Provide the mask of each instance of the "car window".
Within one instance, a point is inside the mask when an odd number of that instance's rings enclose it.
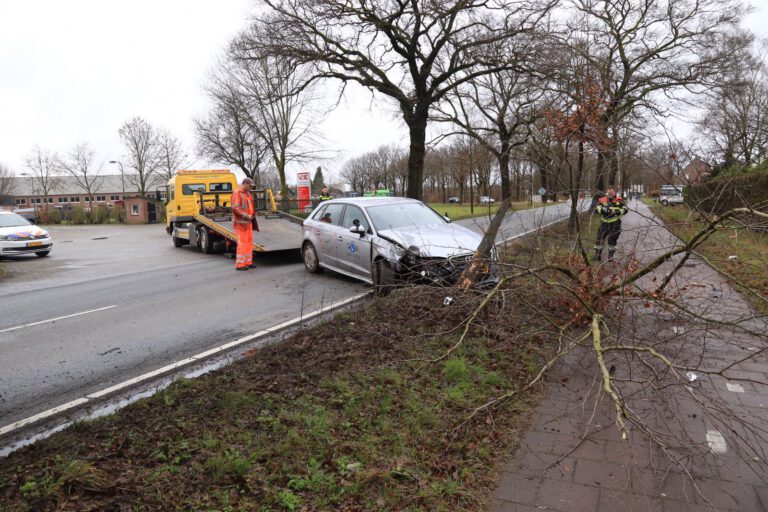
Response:
[[[325,211],[327,205],[318,209],[312,217],[313,220],[320,221]]]
[[[316,220],[338,226],[341,226],[341,216],[344,205],[343,203],[335,203],[327,205],[323,211],[321,216]]]
[[[8,227],[25,226],[33,224],[18,214],[12,213],[10,214],[6,214],[0,215],[0,227]]]
[[[212,183],[209,185],[209,189],[211,192],[222,191],[232,191],[232,184],[228,182],[224,182],[226,183]]]
[[[442,224],[446,223],[446,220],[433,210],[422,203],[417,202],[411,203],[401,203],[371,206],[366,209],[376,230],[378,231],[409,226],[416,226]]]
[[[359,207],[351,205],[347,205],[343,215],[342,226],[346,228],[350,228],[354,225],[356,220],[365,228],[366,232],[369,228],[367,220],[361,209]]]

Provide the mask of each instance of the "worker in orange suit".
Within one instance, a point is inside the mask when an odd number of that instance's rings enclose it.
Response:
[[[253,239],[252,222],[254,218],[255,212],[253,197],[251,193],[254,183],[252,179],[246,177],[242,182],[240,187],[232,194],[231,202],[233,215],[233,225],[236,236],[236,270],[247,270],[256,266],[253,263]]]

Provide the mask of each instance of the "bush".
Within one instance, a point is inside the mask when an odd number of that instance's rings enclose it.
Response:
[[[86,224],[88,220],[87,214],[83,206],[77,206],[68,211],[65,217],[70,223],[77,225]]]
[[[761,171],[735,176],[722,176],[686,188],[686,203],[692,207],[696,206],[706,212],[714,214],[720,214],[733,208],[749,206],[764,211],[768,211],[768,171]]]
[[[60,224],[62,220],[62,212],[58,209],[53,208],[48,211],[48,215],[47,224]]]
[[[122,206],[113,206],[111,214],[112,218],[117,222],[122,223],[126,223],[126,209]]]
[[[107,208],[102,206],[96,206],[92,211],[92,222],[100,224],[109,222],[109,212]]]

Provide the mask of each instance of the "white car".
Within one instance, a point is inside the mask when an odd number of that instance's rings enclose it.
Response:
[[[52,248],[52,239],[49,233],[43,229],[35,225],[16,213],[5,211],[0,211],[0,256],[9,255],[30,254],[34,254],[39,257],[43,257],[48,256]]]
[[[490,204],[495,203],[495,200],[492,198],[488,196],[480,196],[479,200],[480,204]]]
[[[456,281],[480,244],[482,236],[462,226],[453,224],[419,200],[389,197],[336,199],[323,202],[303,223],[302,253],[306,270],[313,274],[324,268],[373,284],[383,293],[400,283],[417,282],[450,285]],[[495,250],[478,285],[482,287],[493,286],[499,279]]]

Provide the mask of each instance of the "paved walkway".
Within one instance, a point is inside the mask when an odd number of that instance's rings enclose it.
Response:
[[[678,363],[694,369],[694,375],[677,377],[654,364],[645,365],[636,357],[612,355],[607,363],[614,368],[614,384],[630,410],[628,441],[622,442],[615,424],[613,405],[601,391],[590,350],[575,352],[549,377],[550,392],[537,411],[531,427],[522,440],[520,449],[504,468],[491,508],[493,512],[553,511],[568,512],[698,511],[705,510],[740,511],[768,511],[768,386],[768,356],[757,351],[768,347],[768,329],[763,321],[753,318],[748,303],[713,269],[697,257],[689,259],[672,282],[669,290],[691,313],[729,321],[739,325],[727,327],[693,319],[679,311],[646,304],[642,299],[632,299],[619,328],[615,326],[611,341],[621,338],[622,344],[657,348]],[[624,221],[620,252],[625,263],[629,255],[646,262],[678,242],[651,216],[650,209],[638,202]],[[680,258],[667,263],[638,285],[650,291]],[[734,366],[721,376],[705,372],[721,369],[747,356],[751,359]],[[754,330],[757,334],[746,334],[742,328]],[[623,272],[617,264],[611,271]]]

